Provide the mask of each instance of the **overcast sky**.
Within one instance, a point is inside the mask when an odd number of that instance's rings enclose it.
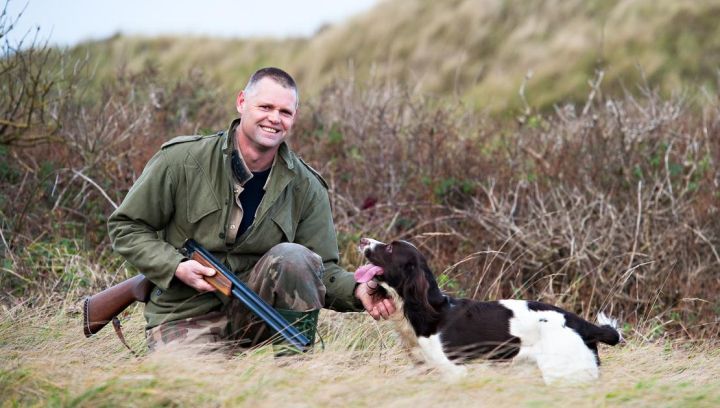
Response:
[[[2,4],[8,6],[8,15],[13,21],[24,7],[25,12],[7,38],[13,43],[30,30],[40,26],[40,37],[55,45],[73,45],[86,39],[102,39],[117,33],[151,36],[162,34],[186,34],[228,37],[268,36],[279,37],[312,35],[323,24],[341,22],[358,13],[367,10],[376,4],[378,0],[282,0],[260,1],[234,0],[8,0],[1,0]]]

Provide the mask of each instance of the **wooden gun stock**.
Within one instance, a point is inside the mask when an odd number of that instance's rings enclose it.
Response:
[[[95,295],[85,298],[83,306],[83,330],[86,338],[96,333],[131,304],[136,301],[147,302],[153,287],[152,283],[142,275],[137,275],[105,290]]]

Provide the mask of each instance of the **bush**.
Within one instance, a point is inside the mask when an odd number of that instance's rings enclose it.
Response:
[[[558,107],[554,115],[540,115],[528,107],[517,121],[485,116],[460,104],[413,92],[408,84],[358,83],[347,80],[331,84],[317,97],[305,103],[290,144],[328,179],[344,267],[358,266],[362,261],[354,248],[362,235],[382,240],[409,239],[425,251],[447,291],[479,299],[518,297],[554,302],[587,317],[602,309],[631,323],[657,325],[656,335],[716,338],[720,331],[717,324],[720,227],[718,212],[720,102],[714,97],[700,103],[679,98],[663,99],[647,88],[640,99],[629,96],[611,97],[593,93],[581,111],[572,105]],[[37,121],[17,130],[13,140],[29,140],[41,129],[56,129],[42,144],[7,142],[0,149],[4,164],[0,166],[0,206],[4,276],[2,282],[5,303],[15,303],[32,296],[50,296],[57,288],[83,294],[126,276],[109,250],[104,221],[138,176],[146,160],[170,137],[223,128],[228,120],[214,98],[216,86],[196,71],[181,80],[166,80],[157,67],[149,66],[137,74],[121,70],[100,89],[92,88],[85,74],[75,77],[70,89],[55,81],[46,95],[66,95],[49,122]],[[89,258],[93,269],[72,267],[75,257]],[[22,53],[4,56],[5,64]],[[20,80],[16,72],[8,80]]]
[[[648,89],[643,99],[630,98],[591,100],[580,115],[571,104],[546,117],[535,114],[517,124],[486,118],[451,102],[436,103],[399,87],[338,83],[313,102],[294,141],[303,156],[318,165],[330,182],[337,226],[346,263],[357,265],[362,261],[354,250],[358,236],[369,235],[382,240],[410,239],[429,255],[436,274],[455,284],[445,288],[477,299],[520,297],[557,303],[588,317],[603,309],[630,322],[662,322],[663,334],[712,337],[719,333],[716,318],[720,305],[715,294],[720,287],[715,275],[719,267],[720,223],[718,219],[718,184],[720,180],[717,101],[704,105],[704,111],[682,99],[664,100]]]

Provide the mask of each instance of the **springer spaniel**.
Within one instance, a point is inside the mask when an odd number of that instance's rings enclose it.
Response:
[[[373,275],[378,268],[360,268],[354,276],[359,283],[374,279],[381,284],[377,290],[386,291],[396,300],[397,312],[390,318],[396,321],[401,340],[415,362],[425,363],[452,377],[463,376],[467,370],[457,363],[476,358],[529,360],[537,363],[546,384],[557,382],[584,382],[597,379],[599,361],[597,342],[614,345],[622,341],[616,320],[608,318],[603,312],[598,315],[598,326],[558,307],[540,302],[511,299],[485,302],[450,297],[442,293],[424,257],[416,247],[406,241],[393,241],[390,245],[363,237],[358,248],[371,263],[382,268],[382,273]]]

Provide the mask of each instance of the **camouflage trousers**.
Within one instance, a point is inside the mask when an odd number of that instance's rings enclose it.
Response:
[[[323,308],[326,289],[322,281],[324,270],[321,258],[304,246],[292,243],[282,243],[273,247],[256,263],[248,277],[247,286],[276,309],[284,309],[305,312]],[[203,345],[212,350],[223,348],[251,347],[268,341],[275,334],[264,322],[253,314],[238,299],[232,298],[221,310],[217,310],[204,315],[161,324],[146,331],[147,344],[150,351],[169,346],[186,345]]]

